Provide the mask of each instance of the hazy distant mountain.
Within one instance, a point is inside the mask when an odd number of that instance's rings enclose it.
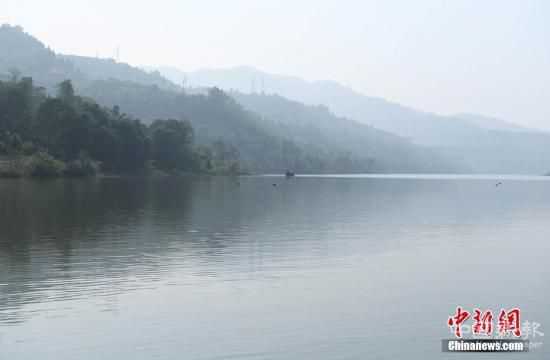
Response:
[[[265,98],[265,105],[287,111],[284,116],[266,117],[246,109],[231,97],[216,89],[194,92],[180,88],[154,71],[146,71],[113,60],[57,54],[18,27],[5,26],[0,28],[0,72],[9,77],[10,69],[18,68],[21,76],[31,76],[36,84],[52,89],[62,80],[71,79],[80,93],[109,108],[119,106],[126,113],[148,122],[158,118],[189,119],[193,126],[198,143],[206,144],[220,140],[235,147],[245,168],[254,171],[282,173],[286,168],[302,172],[427,172],[458,171],[457,167],[429,150],[411,143],[397,136],[373,129],[367,126],[336,117],[326,109],[310,107],[281,98]],[[299,116],[284,117],[292,113]]]
[[[295,77],[269,74],[250,67],[239,67],[224,69],[207,69],[188,73],[184,73],[174,68],[160,67],[159,71],[170,79],[179,83],[184,81],[190,86],[217,86],[223,89],[231,89],[246,93],[259,92],[274,93],[298,101],[313,105],[322,104],[327,106],[338,115],[347,117],[356,120],[410,139],[417,143],[427,145],[451,145],[456,143],[457,138],[465,138],[476,132],[479,128],[491,130],[523,130],[519,126],[496,119],[477,115],[466,114],[449,117],[420,111],[378,98],[366,96],[333,81],[317,81],[311,82]]]
[[[388,133],[360,124],[348,119],[334,116],[325,106],[307,106],[275,95],[245,94],[232,91],[231,95],[246,108],[285,125],[296,139],[309,138],[316,133],[306,129],[317,129],[324,137],[324,143],[333,143],[342,148],[360,154],[362,150],[379,159],[395,163],[399,159],[406,161],[418,157],[421,153],[409,144],[409,149],[401,142],[396,142],[394,137]],[[545,173],[550,161],[550,135],[543,133],[513,131],[491,130],[471,128],[457,135],[453,144],[428,148],[424,146],[423,160],[424,165],[432,164],[432,170],[445,168],[441,163],[442,158],[462,171],[480,173],[509,173],[540,174]],[[398,167],[407,167],[400,163]],[[431,161],[427,160],[431,153]]]
[[[413,144],[385,131],[379,130],[346,118],[336,116],[325,106],[321,105],[313,106],[290,100],[278,95],[256,94],[246,94],[231,90],[230,95],[246,108],[261,115],[261,119],[265,124],[270,126],[270,131],[300,144],[315,146],[322,144],[327,148],[336,149],[343,153],[355,154],[361,158],[370,158],[374,161],[384,165],[387,170],[402,172],[419,171],[413,169],[421,167],[423,172],[440,172],[465,171],[466,167],[459,169],[454,163],[436,153],[433,149]]]
[[[130,81],[145,85],[156,85],[163,89],[174,90],[179,90],[179,86],[176,86],[173,82],[162,76],[159,72],[154,70],[150,71],[144,71],[139,68],[131,66],[125,63],[119,62],[112,59],[107,59],[70,55],[61,55],[60,57],[69,61],[88,77],[94,80],[101,80],[116,79],[126,81]]]
[[[0,78],[5,78],[13,71],[18,71],[21,75],[32,77],[36,83],[51,89],[60,82],[66,79],[71,79],[78,88],[82,88],[95,80],[106,80],[112,78],[131,81],[142,84],[156,85],[162,88],[176,90],[178,87],[157,72],[147,72],[124,63],[119,63],[112,59],[102,59],[90,57],[77,56],[57,54],[37,39],[23,31],[21,27],[17,26],[1,25],[0,30]]]
[[[186,92],[156,72],[150,72],[108,59],[98,59],[57,54],[18,27],[2,26],[0,30],[0,74],[8,78],[11,69],[17,68],[23,76],[32,76],[37,84],[51,88],[63,80],[72,79],[80,93],[95,98],[104,106],[120,105],[123,110],[146,121],[158,118],[189,118],[196,129],[199,141],[210,141],[220,138],[237,147],[252,169],[278,171],[295,163],[309,171],[339,171],[432,172],[451,171],[509,173],[544,173],[548,171],[550,155],[550,135],[522,130],[497,120],[468,115],[445,117],[418,111],[376,98],[368,97],[333,82],[309,82],[293,77],[269,75],[250,68],[204,71],[186,74],[173,69],[160,69],[176,83],[185,84]],[[189,87],[200,85],[241,90],[233,95],[241,104],[234,103],[219,91],[208,95],[193,95]],[[268,96],[245,98],[243,93],[277,93],[287,98],[294,99],[294,103],[283,98]],[[312,105],[325,104],[331,109],[304,106],[296,101]],[[403,136],[399,137],[370,127],[365,124]],[[422,145],[417,147],[412,141]]]
[[[329,107],[335,114],[358,121],[401,136],[419,144],[431,147],[451,161],[478,173],[529,173],[534,174],[545,173],[550,166],[550,134],[523,128],[517,125],[497,119],[478,115],[464,114],[445,116],[420,111],[378,98],[366,96],[332,81],[320,81],[310,82],[296,77],[282,76],[265,73],[250,67],[238,67],[227,69],[203,70],[185,73],[173,68],[159,68],[160,72],[172,80],[180,82],[184,81],[189,86],[217,86],[227,90],[237,90],[244,93],[259,93],[278,94],[287,98],[313,105],[322,104]]]
[[[55,53],[38,40],[30,35],[24,32],[22,28],[17,26],[1,25],[0,30],[0,74],[5,78],[11,76],[13,72],[26,76],[32,76],[35,82],[43,86],[59,83],[67,78],[74,79],[75,82],[83,82],[86,78],[83,73],[79,71],[71,62],[58,57]]]

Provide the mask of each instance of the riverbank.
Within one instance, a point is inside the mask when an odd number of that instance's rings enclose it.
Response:
[[[170,171],[162,170],[157,168],[151,163],[141,170],[129,173],[124,173],[102,172],[100,163],[84,156],[69,162],[64,162],[55,158],[44,152],[40,152],[35,154],[26,156],[22,155],[0,158],[0,178],[47,178],[70,177],[117,177],[130,176],[153,177],[182,176],[230,176],[249,175],[249,173],[231,168],[218,168],[214,170],[201,172],[190,172],[174,170]]]
[[[29,156],[21,155],[0,159],[0,177],[5,178],[38,177],[60,177],[64,176],[69,177],[80,177],[95,176],[99,171],[99,164],[88,157],[82,156],[70,162],[64,162],[53,157],[45,152],[38,152]]]

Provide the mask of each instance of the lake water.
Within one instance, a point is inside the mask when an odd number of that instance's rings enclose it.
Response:
[[[520,307],[522,320],[539,323],[541,332],[550,331],[550,180],[539,177],[372,176],[316,176],[287,179],[280,177],[123,179],[117,178],[42,181],[0,180],[0,359],[78,359],[82,360],[191,359],[448,359],[466,358],[549,359],[550,341],[527,354],[478,355],[441,353],[441,339],[452,336],[446,322],[458,304],[469,310]],[[530,341],[545,342],[544,335]]]

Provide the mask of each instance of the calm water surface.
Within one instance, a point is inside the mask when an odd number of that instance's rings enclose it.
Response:
[[[544,178],[506,177],[401,176],[299,177],[260,177],[188,179],[111,179],[36,181],[0,180],[0,359],[117,359],[445,359],[466,358],[549,359],[550,340],[529,354],[503,355],[441,354],[440,340],[451,336],[445,321],[457,306],[498,309],[520,306],[523,319],[541,324],[540,331],[550,331],[550,225],[550,181]]]

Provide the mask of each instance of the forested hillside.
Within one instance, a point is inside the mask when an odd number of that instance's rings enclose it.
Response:
[[[429,147],[442,156],[451,164],[457,165],[460,171],[480,173],[539,174],[548,172],[550,155],[550,134],[521,127],[502,120],[479,115],[463,114],[444,116],[424,111],[420,111],[383,99],[364,95],[350,88],[332,81],[308,81],[295,77],[271,74],[249,67],[237,67],[224,69],[207,69],[189,73],[185,73],[173,68],[159,68],[162,73],[175,81],[180,81],[184,77],[191,86],[217,86],[226,90],[235,90],[245,93],[257,93],[263,91],[270,94],[275,93],[289,99],[312,105],[324,104],[330,108],[334,113],[403,137],[415,144]]]
[[[90,100],[76,95],[70,81],[59,83],[56,96],[48,96],[43,89],[34,86],[32,78],[27,78],[0,81],[0,155],[5,159],[0,167],[0,175],[16,177],[23,176],[81,176],[92,175],[99,171],[110,173],[147,173],[154,169],[170,172],[200,173],[239,172],[238,154],[230,158],[221,149],[226,149],[222,143],[211,147],[195,146],[194,133],[190,122],[171,119],[155,121],[148,126],[122,113],[118,106],[107,109]]]
[[[397,169],[401,171],[448,172],[459,170],[432,150],[414,145],[391,134],[345,118],[334,115],[327,107],[322,105],[310,106],[276,95],[258,94],[247,94],[234,91],[229,94],[246,108],[261,115],[261,120],[275,133],[293,140],[297,143],[310,145],[321,144],[328,147],[338,149],[342,152],[376,160],[390,169]]]
[[[197,141],[202,144],[209,144],[220,139],[238,149],[242,166],[253,171],[282,173],[287,169],[303,172],[363,172],[382,171],[385,164],[371,157],[354,155],[350,151],[336,147],[320,138],[315,142],[294,141],[293,136],[287,132],[282,132],[253,112],[247,111],[230,96],[216,88],[211,89],[205,94],[193,94],[177,93],[150,86],[143,86],[133,83],[111,80],[95,82],[92,86],[82,90],[84,94],[96,99],[101,103],[110,106],[119,105],[131,114],[136,115],[149,122],[158,117],[170,117],[190,119],[196,131]],[[392,170],[399,171],[394,165]]]
[[[55,94],[55,85],[69,78],[78,93],[110,109],[121,108],[128,116],[139,118],[148,124],[157,119],[173,119],[189,121],[193,128],[197,143],[210,147],[221,143],[229,156],[238,155],[241,168],[251,172],[270,172],[281,173],[288,169],[300,172],[316,173],[345,172],[447,172],[459,169],[422,147],[413,145],[405,139],[366,126],[333,116],[327,109],[317,110],[281,99],[267,99],[277,100],[285,111],[284,116],[265,116],[266,108],[250,106],[247,110],[230,96],[218,89],[211,89],[201,94],[193,94],[169,82],[157,73],[144,71],[117,61],[57,54],[18,27],[2,26],[0,30],[0,48],[7,49],[0,54],[0,73],[6,78],[31,76],[37,86],[44,86],[49,94]]]

